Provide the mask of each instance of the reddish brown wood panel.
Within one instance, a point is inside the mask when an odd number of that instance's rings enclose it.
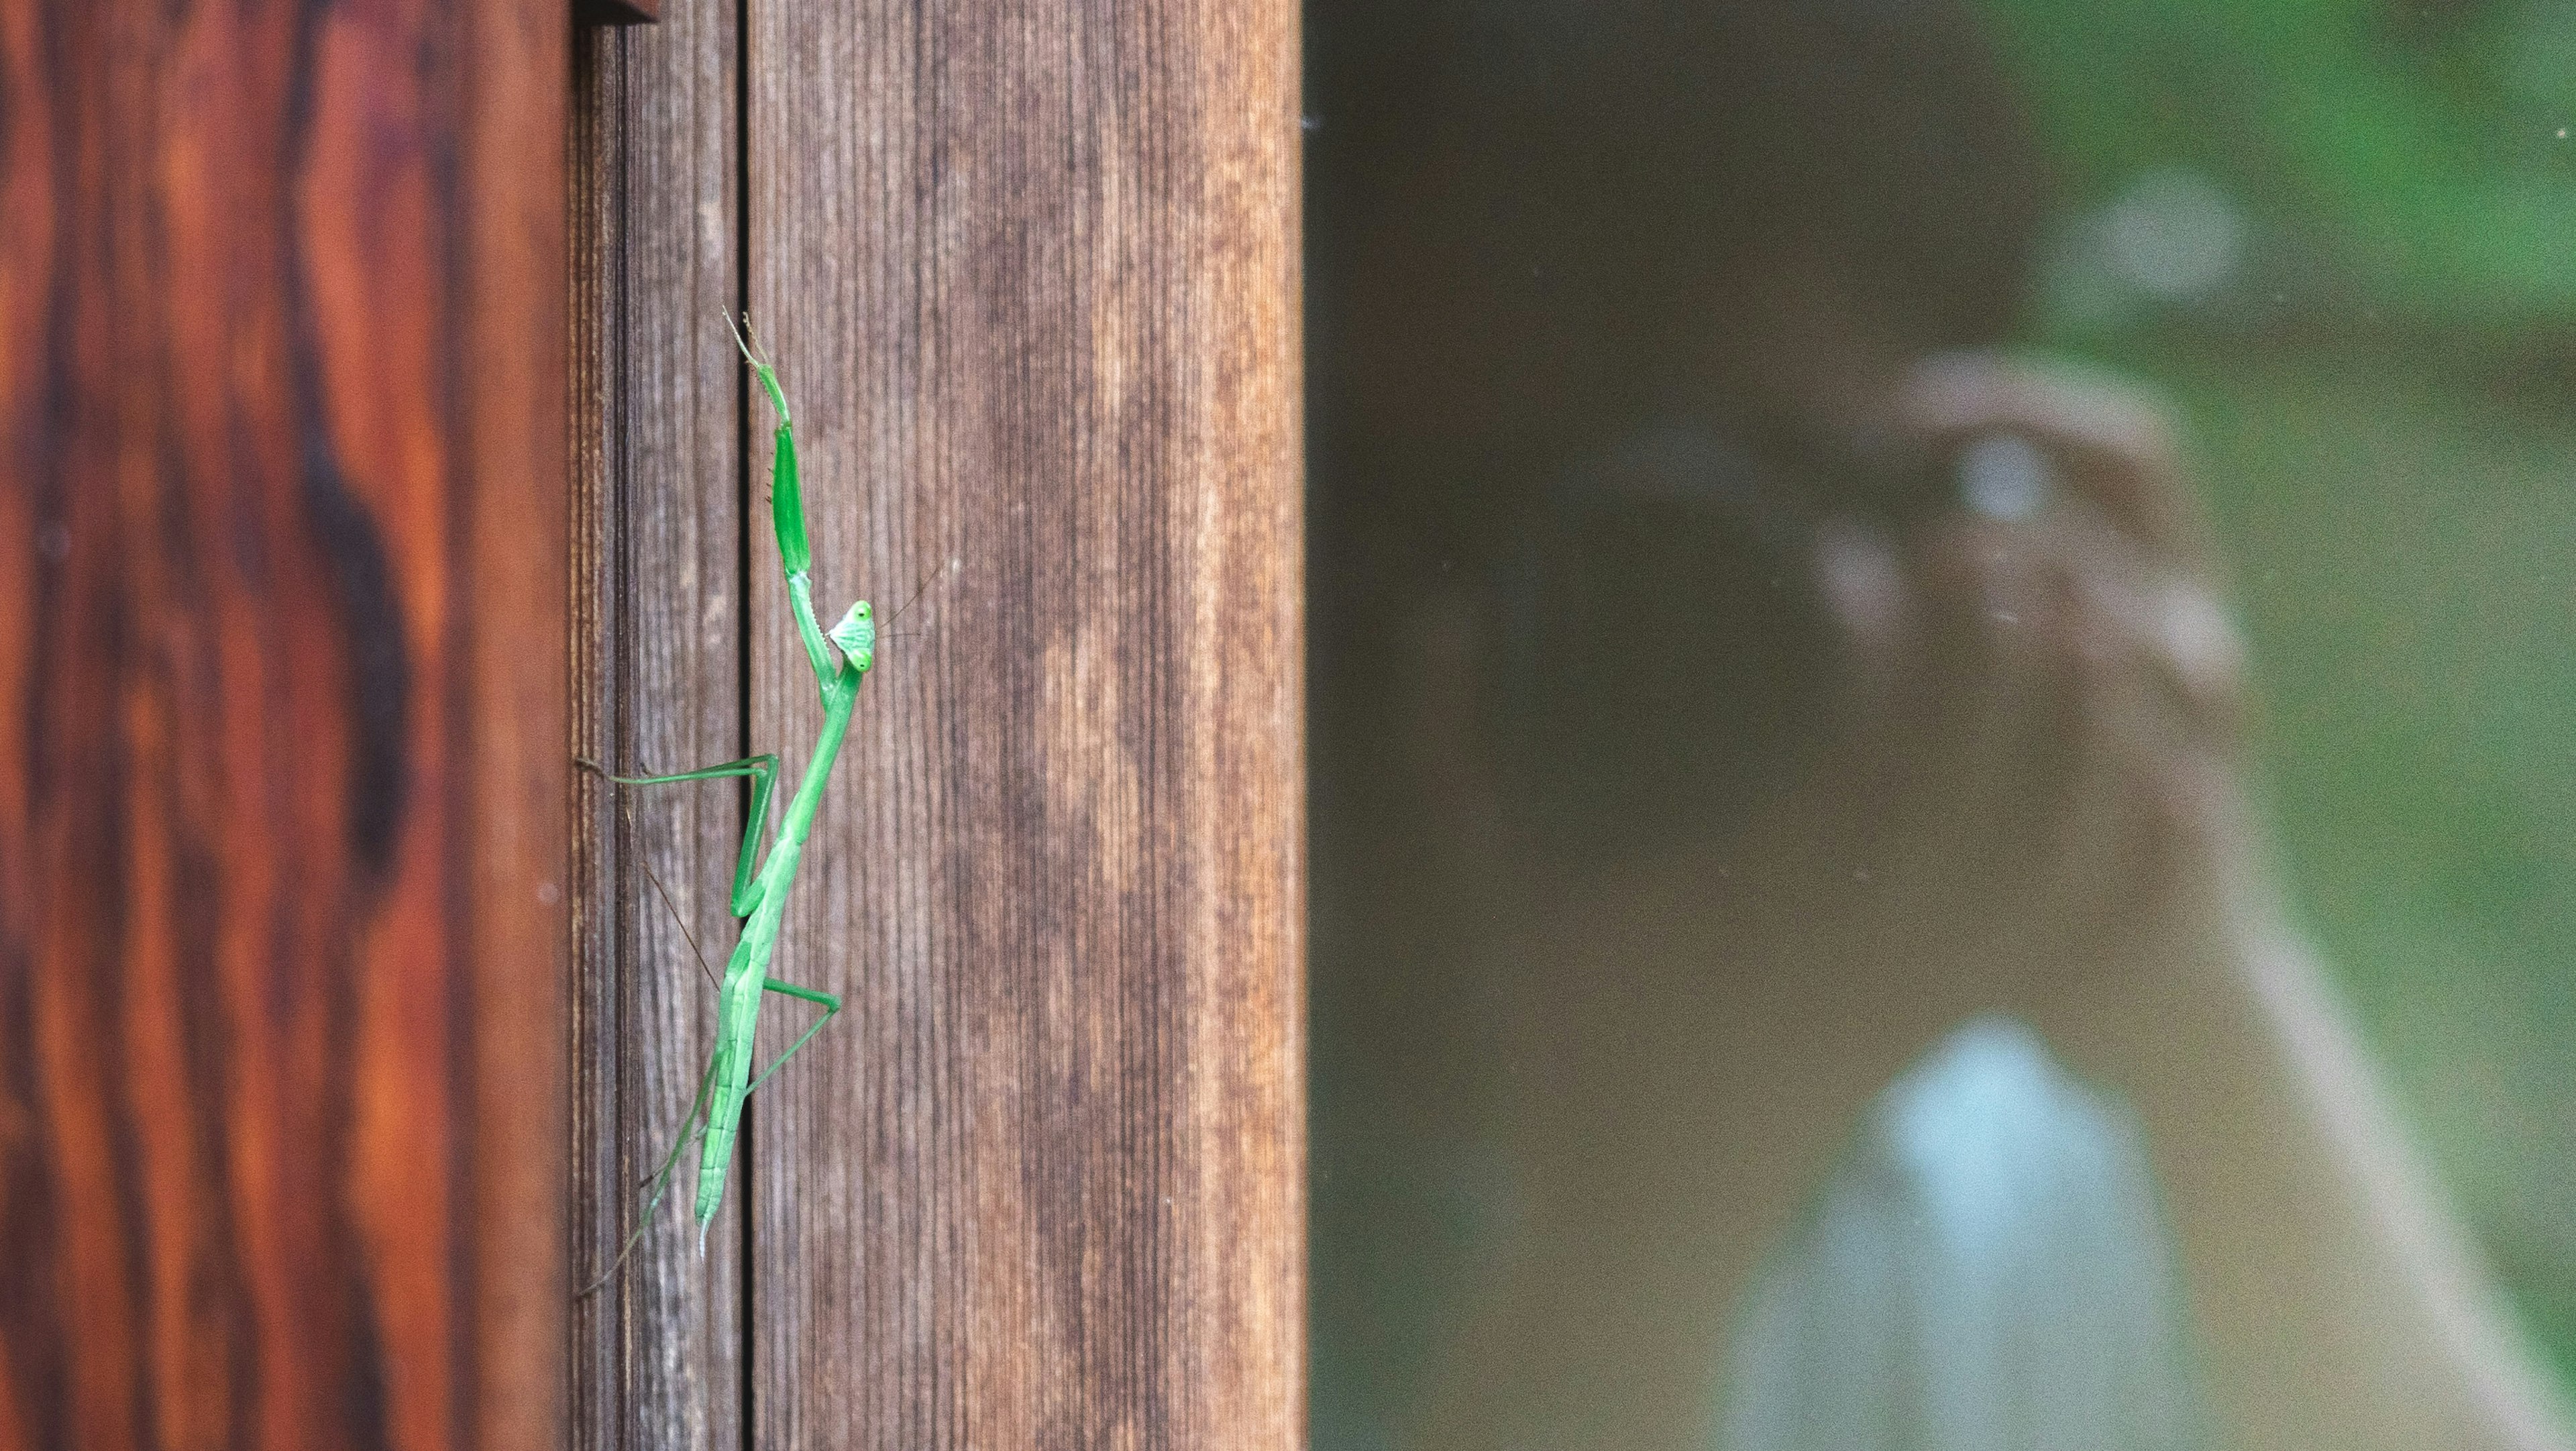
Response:
[[[537,1447],[561,1434],[565,718],[564,10],[559,0],[67,1],[0,8],[0,729],[0,1447]]]
[[[751,308],[773,341],[797,417],[825,619],[865,595],[890,612],[945,563],[921,602],[887,630],[791,905],[775,974],[846,996],[851,1008],[757,1096],[743,1156],[752,1221],[752,1442],[764,1447],[1292,1447],[1302,1428],[1302,796],[1296,8],[1285,0],[1011,0],[952,6],[859,2],[751,6],[748,134]],[[775,543],[757,528],[752,552],[752,742],[800,767],[820,716],[783,607]],[[800,1015],[783,1004],[765,1016],[778,1048]]]

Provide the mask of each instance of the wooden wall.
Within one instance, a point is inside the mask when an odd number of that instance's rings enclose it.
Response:
[[[71,0],[0,6],[0,1448],[539,1446],[558,1432],[562,1323],[565,624],[564,13],[561,0],[368,0],[339,4]]]
[[[659,24],[596,39],[575,174],[596,228],[584,336],[605,390],[587,457],[588,659],[616,687],[586,693],[588,740],[657,772],[773,749],[799,767],[820,716],[787,620],[763,496],[770,420],[747,399],[716,314],[746,304],[775,352],[797,417],[822,610],[867,595],[889,614],[929,582],[883,645],[801,876],[774,972],[845,996],[852,1009],[755,1099],[719,1245],[702,1264],[672,1212],[576,1334],[576,1414],[600,1442],[692,1445],[747,1420],[751,1444],[824,1447],[1287,1447],[1302,1440],[1302,681],[1294,7],[1281,0],[790,4],[673,0]],[[640,864],[649,864],[711,955],[731,940],[722,905],[742,795],[729,785],[590,799],[583,939],[614,974],[584,996],[586,1208],[576,1216],[576,1260],[602,1264],[632,1216],[631,1185],[671,1140],[703,1059],[709,994]],[[763,1053],[783,1049],[804,1011],[773,997]]]
[[[58,1],[0,10],[0,865],[0,1446],[1280,1446],[1302,1437],[1302,803],[1294,11],[1281,0],[839,5],[670,0],[657,27],[576,32],[562,0]],[[758,484],[768,442],[716,320],[746,302],[763,321],[800,411],[824,605],[923,597],[890,631],[814,843],[776,970],[853,1008],[753,1104],[728,1221],[701,1262],[672,1211],[609,1291],[572,1298],[633,1220],[640,1169],[671,1140],[705,1050],[706,996],[647,864],[711,954],[732,940],[721,899],[742,798],[723,787],[621,798],[566,779],[575,749],[659,771],[811,739]]]

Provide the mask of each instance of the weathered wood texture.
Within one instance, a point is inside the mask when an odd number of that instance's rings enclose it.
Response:
[[[0,1448],[542,1446],[561,1436],[565,724],[564,8],[559,0],[375,0],[362,4],[68,0],[0,5],[0,844]]]
[[[881,648],[789,914],[775,972],[846,996],[852,1009],[752,1102],[751,1443],[785,1447],[1291,1447],[1302,1435],[1302,686],[1295,7],[1286,0],[1009,0],[946,6],[863,0],[750,7],[749,290],[796,407],[825,619],[864,593],[892,612],[930,569],[954,561]],[[773,539],[754,531],[751,737],[799,763],[819,720],[811,678],[787,632]],[[794,1013],[773,1011],[763,1037],[782,1047]]]
[[[576,35],[572,169],[575,266],[575,627],[579,751],[625,774],[665,773],[746,755],[741,629],[744,378],[722,320],[738,300],[738,10],[726,0],[691,0],[660,26]],[[737,782],[616,791],[585,775],[576,800],[576,946],[573,1255],[576,1276],[587,1282],[611,1262],[637,1222],[643,1181],[679,1135],[712,1044],[712,994],[679,922],[719,967],[735,936],[726,898],[746,800]],[[739,1216],[721,1221],[702,1260],[687,1229],[695,1158],[686,1157],[657,1220],[616,1279],[573,1311],[572,1444],[583,1448],[709,1447],[738,1440],[741,1332]]]

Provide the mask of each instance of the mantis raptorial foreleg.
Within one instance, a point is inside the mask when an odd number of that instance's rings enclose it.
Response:
[[[877,636],[871,605],[860,600],[828,631],[821,627],[812,604],[811,558],[789,411],[773,367],[738,329],[735,338],[778,417],[769,499],[790,615],[816,680],[824,718],[818,741],[765,856],[761,850],[779,760],[769,754],[668,775],[618,776],[587,760],[580,764],[622,785],[661,785],[745,775],[753,780],[752,802],[728,904],[745,925],[719,982],[716,1046],[685,1132],[658,1174],[643,1216],[648,1224],[680,1153],[693,1138],[704,1141],[694,1213],[702,1252],[708,1227],[716,1213],[746,1099],[840,1011],[836,995],[781,982],[767,975],[793,880],[831,770],[847,735],[860,684],[871,667]],[[750,1071],[760,1003],[770,991],[821,1004],[824,1014],[756,1078]],[[617,1263],[636,1241],[631,1236]]]

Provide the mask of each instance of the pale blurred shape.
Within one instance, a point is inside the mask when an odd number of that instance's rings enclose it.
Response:
[[[2111,269],[2140,292],[2171,301],[2187,301],[2213,294],[2236,274],[2244,251],[2245,227],[2237,204],[2209,178],[2186,168],[2159,168],[2140,175],[2099,216],[2099,241]]]
[[[2046,505],[2054,484],[2053,470],[2046,456],[2028,440],[2016,434],[1999,432],[1981,435],[1962,449],[1956,465],[1962,504],[1974,512],[2005,522],[2025,520],[2035,515]]]
[[[2138,1129],[2124,1107],[2069,1077],[2024,1026],[1989,1017],[1970,1022],[1882,1093],[1812,1213],[1758,1277],[1736,1325],[1721,1446],[1727,1451],[2172,1451],[2202,1444],[2205,1421],[2191,1368],[2174,1260]]]

